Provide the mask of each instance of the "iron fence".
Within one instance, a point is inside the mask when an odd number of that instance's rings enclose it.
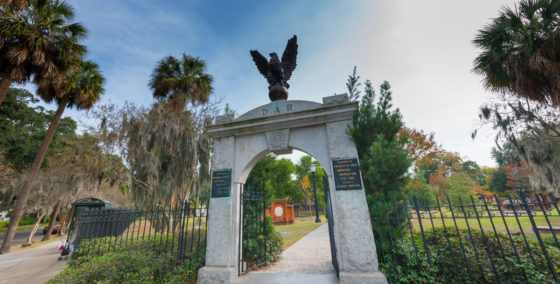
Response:
[[[315,217],[315,205],[311,204],[297,204],[292,206],[294,206],[294,216],[297,217]],[[319,215],[324,215],[326,214],[325,209],[322,205],[319,205],[318,208]]]
[[[83,254],[88,255],[98,255],[130,248],[134,246],[156,250],[158,254],[179,261],[195,258],[203,258],[205,253],[207,229],[208,206],[187,202],[172,209],[133,210],[129,209],[90,209],[84,208],[76,220],[77,229],[69,242],[75,249],[73,259]]]
[[[240,227],[240,245],[238,275],[244,274],[250,271],[267,264],[267,249],[268,229],[265,211],[266,211],[266,199],[264,191],[246,191],[243,189],[241,196],[242,201]]]
[[[438,198],[428,201],[414,197],[409,201],[392,204],[390,213],[384,216],[373,216],[372,221],[380,267],[391,283],[427,282],[452,283],[559,283],[560,261],[560,247],[558,235],[560,231],[560,212],[557,201],[552,195],[536,194],[520,192],[513,196],[499,199],[497,196],[476,198],[469,196],[451,201],[448,197],[442,200]]]

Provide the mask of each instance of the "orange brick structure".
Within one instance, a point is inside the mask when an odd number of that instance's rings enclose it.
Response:
[[[266,215],[272,217],[272,221],[274,225],[279,225],[294,224],[294,209],[293,205],[288,205],[286,200],[274,200],[271,205],[271,206],[266,209]]]

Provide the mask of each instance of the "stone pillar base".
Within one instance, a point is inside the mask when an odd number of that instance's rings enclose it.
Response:
[[[342,284],[388,284],[387,280],[383,273],[379,272],[343,272],[341,271],[339,275],[339,283]]]
[[[198,270],[198,275],[197,284],[229,284],[231,280],[237,275],[235,269],[231,267],[219,267],[205,266]]]

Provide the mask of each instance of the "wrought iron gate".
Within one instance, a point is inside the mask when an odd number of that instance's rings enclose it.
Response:
[[[332,212],[332,208],[329,186],[327,177],[323,176],[324,191],[326,199],[326,204],[329,234],[330,246],[331,253],[332,263],[335,269],[337,277],[339,277],[339,268],[337,260],[336,245],[334,239],[334,220]]]
[[[267,252],[266,242],[267,238],[266,205],[266,200],[264,188],[260,188],[259,190],[247,188],[247,191],[242,185],[241,200],[241,219],[239,231],[240,237],[239,265],[238,272],[239,275],[246,273],[256,268],[266,264]]]

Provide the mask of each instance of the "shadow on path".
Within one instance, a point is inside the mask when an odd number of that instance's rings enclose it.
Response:
[[[331,256],[328,229],[328,225],[324,224],[299,240],[282,253],[279,261],[269,266],[256,271],[251,272],[234,280],[233,283],[245,284],[260,283],[274,284],[278,283],[287,284],[310,283],[322,283],[329,284],[338,282],[331,260]]]

